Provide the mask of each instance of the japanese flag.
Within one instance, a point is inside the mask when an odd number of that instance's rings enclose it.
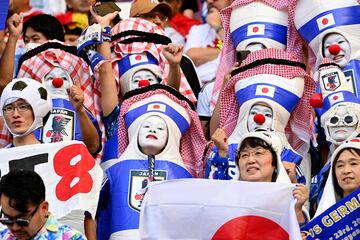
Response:
[[[266,85],[257,85],[255,95],[260,95],[267,96],[273,98],[274,98],[275,91],[275,87]]]
[[[132,66],[136,64],[147,62],[148,62],[148,58],[146,54],[134,54],[129,57],[130,65]]]
[[[295,185],[290,184],[257,182],[249,182],[221,180],[193,179],[179,179],[160,182],[150,186],[141,207],[140,216],[140,239],[207,239],[218,240],[222,239],[273,240],[300,240],[301,236],[295,213],[295,201],[291,194]]]
[[[341,92],[339,93],[333,94],[329,96],[329,101],[331,105],[332,106],[337,103],[340,102],[344,101],[344,97],[342,93]]]
[[[321,17],[316,20],[317,22],[317,23],[319,30],[321,30],[327,27],[331,26],[335,24],[335,20],[333,15],[334,14],[330,13],[326,15]]]
[[[147,111],[155,111],[153,110],[157,111],[164,112],[166,111],[166,105],[159,103],[152,103],[154,104],[149,104],[147,108]]]
[[[247,31],[247,36],[258,35],[264,35],[265,33],[265,24],[252,24],[248,26]]]

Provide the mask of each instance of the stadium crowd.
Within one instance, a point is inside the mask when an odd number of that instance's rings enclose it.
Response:
[[[9,167],[4,169],[0,163],[1,174],[0,189],[1,211],[0,222],[5,227],[0,233],[1,239],[139,239],[140,208],[150,182],[184,178],[202,178],[210,181],[223,180],[292,184],[296,218],[304,240],[309,237],[305,227],[343,199],[359,194],[360,176],[360,0],[284,0],[280,1],[272,0],[132,0],[128,17],[120,14],[123,1],[69,0],[46,1],[10,0],[0,3],[0,158],[9,160]],[[26,164],[11,165],[11,156],[22,156],[27,159],[43,148],[57,150],[64,141],[70,147],[80,143],[84,145],[81,149],[92,164],[64,163],[61,172],[56,164],[56,154],[48,154],[54,161],[54,170]],[[67,180],[70,192],[90,184],[90,189],[79,192],[88,194],[91,207],[79,207],[63,192],[48,185],[50,172],[57,176],[71,172],[74,181]],[[57,217],[49,207],[60,208],[61,203],[50,201],[49,192],[73,206]],[[89,169],[89,180],[79,173],[85,168]]]

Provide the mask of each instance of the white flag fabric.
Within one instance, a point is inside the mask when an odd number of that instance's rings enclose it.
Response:
[[[62,142],[43,144],[36,144],[17,147],[0,149],[0,176],[7,174],[10,170],[19,169],[33,170],[41,176],[44,182],[46,189],[46,200],[49,201],[49,210],[58,218],[64,217],[72,211],[77,210],[87,211],[95,217],[103,176],[103,172],[100,166],[87,150],[83,142],[75,141],[62,141]]]
[[[260,239],[265,240],[280,240],[285,239],[296,240],[301,239],[300,231],[294,208],[295,201],[292,196],[293,184],[271,183],[260,183],[237,181],[230,181],[199,179],[180,179],[155,183],[149,187],[142,205],[140,220],[140,239],[175,239],[179,240],[202,239],[223,239],[229,240],[233,239],[250,240]]]

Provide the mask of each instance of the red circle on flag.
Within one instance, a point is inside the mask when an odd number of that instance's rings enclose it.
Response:
[[[338,100],[338,96],[334,96],[333,99],[334,100]]]
[[[255,26],[254,28],[253,26],[253,32],[255,32],[255,33],[259,31],[259,28]]]
[[[154,105],[153,108],[155,109],[159,109],[161,107],[158,105]]]
[[[274,240],[272,239],[281,240],[289,240],[289,234],[278,224],[270,219],[258,216],[243,216],[232,219],[224,224],[217,230],[211,240],[233,239],[237,239],[256,240],[260,239],[265,240]]]
[[[269,89],[265,87],[266,88],[262,88],[262,93],[268,93],[269,91]]]
[[[323,26],[324,25],[328,24],[329,20],[327,18],[323,18],[322,21]]]
[[[142,57],[140,55],[136,55],[138,56],[135,56],[135,60],[139,61],[139,59],[140,61]]]

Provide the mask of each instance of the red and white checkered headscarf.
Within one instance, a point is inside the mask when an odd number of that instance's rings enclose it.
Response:
[[[288,66],[271,63],[269,64],[262,64],[245,70],[237,74],[230,79],[225,86],[221,95],[220,102],[220,127],[224,128],[228,136],[230,136],[234,129],[237,121],[240,107],[238,104],[235,93],[235,85],[237,81],[241,81],[246,78],[260,74],[271,74],[290,79],[297,77],[303,77],[305,82],[304,91],[303,96],[296,107],[291,114],[291,116],[285,129],[285,133],[291,146],[300,153],[303,154],[307,152],[312,132],[311,128],[308,126],[312,126],[311,117],[312,108],[309,102],[310,98],[315,91],[315,83],[313,79],[308,76],[305,70],[297,66]],[[294,55],[279,49],[265,49],[253,52],[243,61],[240,67],[243,67],[249,65],[255,61],[263,59],[281,59],[301,63]]]
[[[113,52],[112,60],[113,70],[116,79],[119,83],[119,72],[118,67],[116,63],[123,57],[128,54],[133,54],[138,53],[149,52],[156,58],[158,62],[163,75],[163,80],[166,84],[169,70],[169,64],[168,62],[162,53],[163,45],[161,44],[156,44],[142,41],[124,44],[120,43],[120,41],[133,37],[134,36],[127,36],[118,39],[112,42]],[[144,32],[149,33],[153,33],[161,35],[166,36],[164,32],[161,28],[149,21],[139,18],[130,18],[122,21],[113,27],[112,32],[113,36],[117,34],[131,30],[135,30]],[[197,101],[195,96],[192,91],[190,86],[182,71],[181,72],[181,80],[180,85],[179,92],[190,100],[194,103]]]
[[[9,143],[10,144],[12,139],[11,138],[10,133],[7,128],[4,121],[3,117],[0,117],[0,148],[6,147]]]
[[[230,29],[230,19],[232,10],[251,3],[256,1],[254,0],[235,0],[230,6],[222,10],[221,11],[221,17],[225,35],[223,43],[223,47],[220,54],[220,64],[216,76],[216,80],[211,100],[211,108],[214,108],[219,96],[223,81],[225,75],[236,62],[236,56],[235,51],[236,47],[232,41]],[[288,20],[289,27],[287,37],[287,45],[286,50],[292,52],[297,58],[302,60],[302,40],[294,27],[290,27],[292,24],[294,8],[293,2],[297,0],[284,0],[280,1],[276,0],[263,0],[261,1],[278,10],[287,9],[289,15]]]
[[[42,82],[42,78],[51,70],[56,66],[59,66],[65,70],[69,74],[72,79],[74,84],[80,87],[84,92],[85,98],[84,102],[84,106],[95,116],[95,109],[93,87],[92,81],[88,66],[86,62],[81,58],[64,50],[52,47],[40,52],[24,61],[21,65],[18,73],[17,77],[27,77],[33,79],[37,81]],[[66,45],[65,44],[57,41],[50,41],[44,44],[49,44],[53,43]],[[39,48],[45,46],[43,44],[31,51],[35,51]]]
[[[195,177],[201,178],[204,177],[205,163],[202,159],[202,155],[206,144],[206,140],[203,134],[199,119],[195,111],[190,106],[188,102],[179,98],[164,87],[162,88],[157,88],[153,85],[145,88],[134,90],[140,92],[124,100],[121,106],[121,110],[118,122],[119,122],[119,126],[118,139],[119,139],[118,148],[119,156],[122,155],[129,144],[128,129],[126,128],[124,119],[125,115],[134,104],[138,104],[143,101],[146,102],[148,98],[157,95],[163,95],[173,101],[180,108],[186,110],[190,118],[190,127],[182,136],[180,140],[180,154],[188,171]]]
[[[57,48],[49,48],[39,52],[35,55],[24,61],[21,65],[17,77],[28,77],[40,82],[42,82],[42,78],[55,66],[59,66],[65,70],[69,74],[73,81],[73,84],[79,86],[84,92],[84,105],[97,119],[102,136],[102,144],[105,141],[104,128],[101,118],[102,107],[100,99],[101,95],[100,91],[95,91],[88,64],[81,58],[64,50]],[[60,44],[65,46],[69,46],[59,41],[52,40],[39,46],[38,48],[42,47],[46,44]],[[97,155],[98,161],[101,157],[101,153]],[[35,51],[38,49],[36,48],[31,51]]]

